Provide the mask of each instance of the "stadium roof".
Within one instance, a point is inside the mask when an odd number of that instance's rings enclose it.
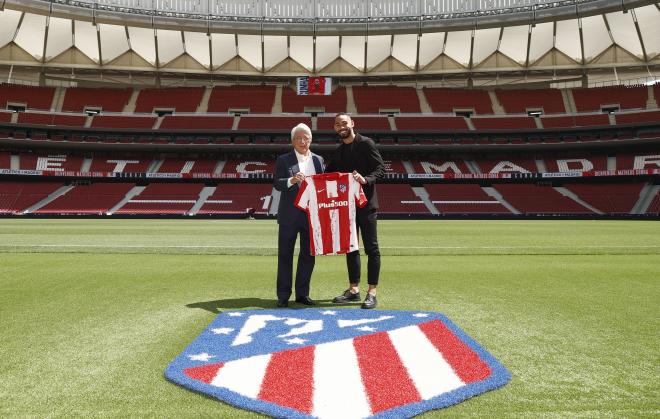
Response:
[[[299,0],[268,2],[269,8],[259,1],[158,2],[149,0],[95,1],[7,1],[0,13],[0,65],[56,73],[86,74],[112,72],[237,77],[288,77],[307,74],[319,74],[344,78],[394,77],[467,78],[482,75],[492,78],[537,75],[542,79],[587,75],[604,71],[611,75],[617,69],[655,76],[660,65],[660,9],[657,3],[645,1],[597,1],[540,3],[532,1],[452,1],[430,0],[368,2],[337,0],[309,10],[303,9]],[[174,4],[188,11],[171,10]],[[232,14],[222,12],[233,4]],[[203,3],[207,8],[193,13]]]

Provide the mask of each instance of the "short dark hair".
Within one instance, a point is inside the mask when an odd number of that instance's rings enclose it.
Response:
[[[334,118],[336,118],[340,116],[346,116],[352,119],[351,115],[349,114],[351,113],[345,112],[340,112],[336,114]]]

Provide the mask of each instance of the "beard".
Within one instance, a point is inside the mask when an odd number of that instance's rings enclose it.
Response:
[[[350,129],[346,129],[348,130],[343,130],[338,132],[338,134],[342,139],[350,137],[352,133],[352,130]]]

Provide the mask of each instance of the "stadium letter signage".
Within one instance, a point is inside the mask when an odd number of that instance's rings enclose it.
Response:
[[[226,312],[219,315],[166,369],[165,376],[170,380],[187,388],[204,393],[238,407],[277,417],[298,418],[388,417],[395,418],[414,416],[428,410],[446,407],[506,384],[510,379],[510,373],[492,356],[442,314],[431,312],[306,309],[302,310],[270,310]]]

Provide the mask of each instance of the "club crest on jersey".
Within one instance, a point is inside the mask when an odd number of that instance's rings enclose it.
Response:
[[[492,356],[442,314],[433,312],[364,310],[290,309],[223,312],[165,369],[166,378],[182,386],[211,396],[238,407],[277,417],[310,418],[364,418],[369,417],[390,418],[411,417],[428,410],[446,407],[506,384],[510,379],[510,373]]]
[[[341,193],[345,193],[347,189],[347,186],[344,184],[339,184],[338,188]]]

